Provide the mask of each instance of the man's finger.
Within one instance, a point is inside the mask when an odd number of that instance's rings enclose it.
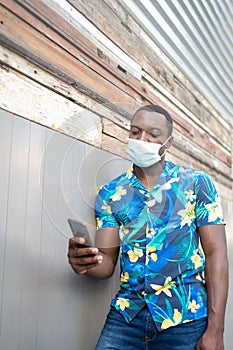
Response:
[[[69,247],[73,248],[77,247],[78,244],[85,244],[85,239],[82,237],[73,237],[69,239]]]

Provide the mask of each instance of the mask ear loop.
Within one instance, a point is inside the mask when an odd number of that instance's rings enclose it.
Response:
[[[167,147],[164,145],[166,145],[166,144],[172,136],[173,135],[170,135],[161,146],[160,149],[165,146],[165,148],[164,152],[161,156],[160,154],[161,159],[165,156],[167,151]]]
[[[165,150],[163,154],[161,156],[160,154],[161,160],[166,154],[167,148],[165,148]]]
[[[161,146],[162,147],[167,143],[172,136],[173,135],[170,135]]]

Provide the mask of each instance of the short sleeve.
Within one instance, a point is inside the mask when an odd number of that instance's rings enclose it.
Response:
[[[99,229],[109,227],[119,227],[120,225],[116,218],[115,217],[112,212],[112,209],[109,203],[108,197],[107,190],[103,189],[101,189],[97,195],[95,201],[95,214],[97,229]]]
[[[218,224],[225,224],[221,203],[220,197],[219,197],[214,184],[210,177],[206,174],[203,171],[199,177],[198,177],[195,191],[196,193],[196,218],[198,227],[207,225]]]

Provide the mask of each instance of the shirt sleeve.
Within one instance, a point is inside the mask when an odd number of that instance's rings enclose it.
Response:
[[[107,190],[106,190],[102,188],[97,195],[95,201],[95,214],[97,230],[98,229],[109,227],[119,227],[120,225],[115,216],[113,215],[111,206],[110,206],[108,198]]]
[[[205,173],[201,173],[198,179],[196,187],[196,213],[197,227],[208,225],[217,224],[225,224],[221,203],[220,197],[219,197],[213,182],[209,176]]]

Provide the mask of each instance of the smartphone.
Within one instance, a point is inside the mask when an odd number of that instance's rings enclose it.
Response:
[[[74,236],[75,237],[82,237],[85,239],[85,243],[81,244],[84,246],[92,246],[92,244],[88,230],[86,226],[86,225],[81,222],[71,219],[66,220],[68,221],[69,225]]]

